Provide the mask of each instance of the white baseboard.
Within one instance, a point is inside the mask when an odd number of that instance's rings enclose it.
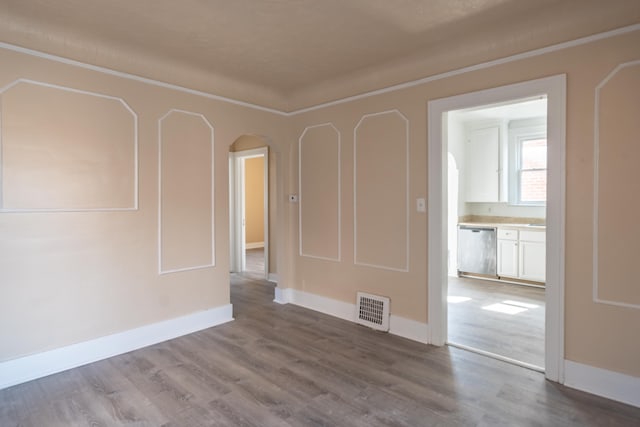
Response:
[[[264,248],[264,242],[253,242],[251,243],[246,243],[245,246],[246,249],[251,249]]]
[[[276,287],[275,289],[274,302],[281,304],[287,304],[291,302],[292,302],[292,293],[293,289],[289,288],[284,288]]]
[[[293,289],[291,289],[292,297],[291,303],[296,305],[346,320],[353,322],[355,319],[356,305],[306,292]]]
[[[131,351],[198,331],[233,320],[232,313],[232,304],[223,306],[160,322],[79,343],[11,360],[0,363],[0,389],[26,382]]]
[[[274,301],[283,304],[290,303],[355,323],[356,313],[356,305],[349,303],[297,290],[291,288],[283,289],[276,288],[276,297]],[[428,325],[420,322],[394,315],[390,316],[390,329],[389,333],[426,344],[429,336]]]
[[[565,361],[565,380],[564,385],[569,387],[614,400],[634,406],[640,407],[640,378],[566,360]]]
[[[393,315],[390,316],[390,333],[396,335],[415,341],[425,344],[429,344],[429,333],[428,324],[405,318]]]
[[[268,276],[268,281],[274,283],[278,284],[278,277],[277,273],[269,273]]]

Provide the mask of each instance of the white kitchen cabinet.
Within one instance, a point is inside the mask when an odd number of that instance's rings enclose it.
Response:
[[[498,276],[502,276],[516,278],[518,277],[518,260],[519,256],[518,243],[518,230],[512,230],[498,229],[497,248],[497,272]]]
[[[468,132],[466,155],[466,202],[499,202],[500,200],[500,126],[497,125],[489,127],[477,129],[473,129]]]
[[[519,242],[519,258],[520,262],[518,274],[518,277],[522,279],[544,282],[546,279],[546,233],[538,231],[520,231]]]
[[[497,273],[499,277],[513,278],[541,282],[545,282],[546,278],[546,232],[542,231],[533,231],[506,229],[498,228],[497,245]]]

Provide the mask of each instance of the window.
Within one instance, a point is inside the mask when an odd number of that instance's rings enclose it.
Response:
[[[547,182],[547,150],[546,125],[525,125],[516,123],[513,127],[510,123],[509,168],[509,203],[517,205],[537,205],[542,206],[546,205]]]
[[[546,202],[547,178],[547,143],[546,138],[538,138],[536,139],[524,139],[519,142],[519,164],[520,162],[518,186],[519,200],[520,204],[536,204]]]

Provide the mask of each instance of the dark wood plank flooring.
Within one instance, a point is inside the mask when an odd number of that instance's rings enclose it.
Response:
[[[640,424],[640,409],[600,398],[545,381],[542,374],[454,348],[423,345],[292,305],[273,304],[273,285],[235,275],[231,287],[235,321],[153,346],[0,391],[0,426],[9,426],[394,426],[628,426]]]
[[[448,341],[486,351],[544,368],[545,312],[545,289],[477,279],[448,277],[449,297],[465,297],[470,299],[462,302],[448,302]],[[487,310],[486,307],[498,304],[497,308],[523,310],[517,313],[509,313]]]
[[[245,252],[245,271],[242,272],[242,276],[252,279],[260,280],[265,278],[265,265],[264,248],[255,248],[253,249],[246,249]]]

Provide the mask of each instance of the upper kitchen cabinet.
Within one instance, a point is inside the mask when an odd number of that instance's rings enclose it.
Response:
[[[501,128],[499,124],[478,128],[469,128],[467,132],[466,147],[465,146],[467,167],[466,176],[466,202],[500,202],[500,156]]]

